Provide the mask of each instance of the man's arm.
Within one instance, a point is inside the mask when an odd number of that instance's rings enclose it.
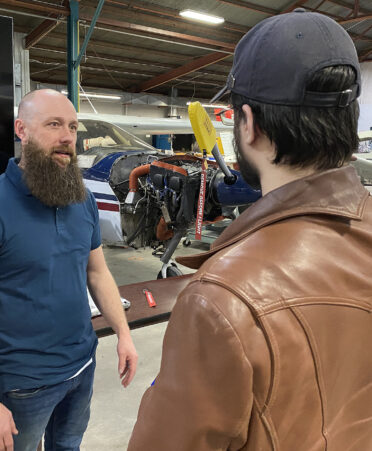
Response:
[[[195,282],[189,285],[179,297],[172,313],[164,339],[161,368],[153,386],[147,390],[141,402],[137,421],[127,451],[218,451],[243,448],[247,438],[253,400],[252,383],[252,367],[235,327],[235,319],[245,322],[245,317],[248,317],[247,332],[255,325],[248,308],[241,309],[242,302],[225,289],[212,284]],[[230,311],[227,316],[220,310],[220,304],[214,302],[217,297],[225,303],[226,309]]]
[[[117,349],[119,360],[118,370],[124,387],[128,386],[135,375],[138,357],[133,343],[131,338],[129,329],[121,301],[119,291],[111,273],[107,266],[101,246],[90,252],[90,255],[87,268],[87,278],[89,291],[96,305],[110,326],[115,332],[118,338],[118,342]]]

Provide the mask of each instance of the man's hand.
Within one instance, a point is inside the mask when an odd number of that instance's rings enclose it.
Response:
[[[13,446],[13,434],[18,434],[18,431],[14,422],[12,414],[4,405],[0,403],[0,451],[13,451],[14,447]]]
[[[117,351],[119,359],[118,369],[119,373],[119,377],[123,380],[121,382],[124,387],[127,387],[131,382],[134,377],[136,371],[138,356],[132,340],[129,334],[119,338],[117,346]]]

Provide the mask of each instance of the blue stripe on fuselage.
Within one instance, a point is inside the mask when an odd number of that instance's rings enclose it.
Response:
[[[93,192],[94,197],[97,199],[103,199],[107,200],[118,201],[117,197],[115,195],[105,194],[101,193]]]

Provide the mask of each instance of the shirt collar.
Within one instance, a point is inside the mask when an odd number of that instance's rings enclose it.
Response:
[[[18,191],[22,192],[25,195],[30,196],[32,195],[23,177],[23,171],[18,165],[19,159],[15,158],[11,158],[8,163],[8,165],[5,173],[7,177]]]

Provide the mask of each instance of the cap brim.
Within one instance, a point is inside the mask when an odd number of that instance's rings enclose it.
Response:
[[[227,84],[209,101],[209,104],[212,104],[219,100],[228,92],[228,88]]]

